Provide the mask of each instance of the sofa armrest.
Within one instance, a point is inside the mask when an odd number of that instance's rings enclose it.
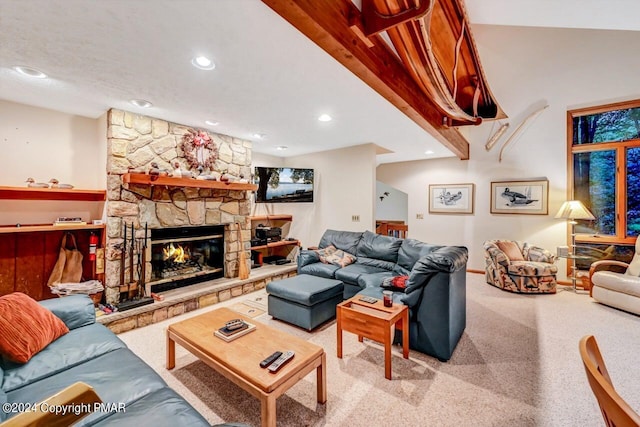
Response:
[[[468,248],[460,246],[444,246],[433,251],[422,257],[417,261],[412,269],[406,284],[405,294],[409,294],[427,285],[430,279],[436,274],[441,272],[446,273],[452,273],[466,268],[468,257]],[[405,301],[411,301],[412,297],[405,297]]]
[[[42,402],[36,403],[30,411],[22,412],[0,424],[1,427],[44,426],[57,426],[70,425],[78,421],[93,412],[94,404],[103,402],[102,401],[91,386],[81,382],[76,382]],[[54,408],[58,408],[63,409],[64,407],[73,409],[63,413],[60,410],[57,414]]]
[[[626,270],[629,266],[629,264],[624,262],[612,260],[601,260],[592,263],[589,270],[589,278],[590,280],[594,273],[601,270],[611,270],[612,268],[617,270]],[[625,271],[618,271],[623,272]]]
[[[537,262],[554,263],[556,259],[556,255],[548,250],[537,246],[529,246],[527,252],[527,259],[530,261]]]
[[[63,321],[70,330],[95,323],[96,320],[95,313],[94,303],[88,295],[71,295],[63,297],[39,301],[40,304],[49,310]]]
[[[313,250],[301,250],[297,260],[298,268],[299,269],[304,266],[318,262],[320,262],[320,258],[317,252]]]
[[[589,271],[589,281],[593,284],[592,276],[598,271],[605,270],[616,270],[622,273],[628,268],[629,264],[624,262],[612,260],[601,260],[595,262],[591,264]],[[589,294],[591,298],[592,295],[593,286],[592,284]]]

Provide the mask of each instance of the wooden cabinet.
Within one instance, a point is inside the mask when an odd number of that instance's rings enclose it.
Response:
[[[47,285],[48,278],[58,258],[61,241],[65,231],[75,234],[78,248],[83,254],[83,278],[87,280],[96,278],[103,281],[104,273],[96,274],[96,262],[89,259],[89,240],[92,233],[98,237],[98,248],[104,247],[105,235],[105,226],[92,224],[56,226],[51,224],[0,226],[0,295],[5,295],[15,291],[22,292],[37,300],[56,297],[50,291]],[[106,201],[106,190],[90,190],[0,187],[0,200],[48,200],[102,202]]]
[[[292,215],[263,215],[261,216],[254,216],[250,217],[251,225],[251,231],[252,239],[256,237],[256,228],[262,225],[269,227],[279,227],[282,231],[281,240],[251,247],[252,252],[260,252],[264,258],[271,256],[284,257],[293,260],[300,245],[300,240],[287,240],[289,237],[291,223],[293,219]]]

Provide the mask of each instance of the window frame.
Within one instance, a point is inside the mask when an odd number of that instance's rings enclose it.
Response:
[[[611,150],[615,152],[616,162],[615,179],[616,183],[615,204],[615,235],[604,235],[576,234],[576,242],[585,243],[606,243],[626,245],[631,245],[635,244],[637,237],[633,236],[627,236],[627,167],[626,160],[627,148],[640,148],[640,138],[617,142],[603,142],[573,145],[573,128],[574,118],[613,111],[634,108],[640,108],[640,99],[569,110],[567,112],[567,200],[574,200],[574,153]],[[570,231],[566,239],[570,241]]]

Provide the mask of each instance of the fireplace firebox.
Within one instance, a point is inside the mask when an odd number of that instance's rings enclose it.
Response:
[[[155,229],[151,229],[151,257],[152,275],[148,285],[151,292],[159,292],[186,286],[224,276],[224,225],[214,226],[180,227]]]

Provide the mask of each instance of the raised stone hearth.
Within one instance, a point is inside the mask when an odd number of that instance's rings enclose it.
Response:
[[[202,308],[265,288],[269,282],[288,278],[296,275],[296,265],[289,264],[285,266],[277,266],[265,265],[260,268],[252,270],[250,278],[245,280],[233,279],[218,279],[163,293],[164,301],[156,301],[152,304],[137,308],[98,317],[98,322],[103,324],[116,333],[120,333],[155,323],[195,310]]]
[[[248,219],[250,211],[250,192],[224,189],[198,188],[125,184],[122,176],[132,171],[148,172],[153,161],[160,169],[173,170],[172,164],[177,161],[182,170],[191,170],[180,145],[183,137],[189,128],[185,126],[127,112],[111,109],[108,114],[107,126],[107,203],[106,208],[107,224],[105,286],[106,300],[109,304],[118,303],[121,293],[121,255],[120,246],[123,242],[125,224],[134,226],[136,238],[145,239],[145,225],[150,229],[187,226],[224,225],[224,277],[233,278],[238,276],[239,250],[245,250],[248,266],[250,262],[249,245],[251,224]],[[210,134],[218,150],[218,156],[212,169],[218,172],[226,172],[235,176],[251,176],[251,142],[224,135]],[[147,239],[145,283],[151,279],[151,245]],[[127,251],[125,255],[125,282],[129,282],[129,256]],[[240,248],[236,224],[239,224],[244,247]],[[135,269],[134,281],[139,280]]]

